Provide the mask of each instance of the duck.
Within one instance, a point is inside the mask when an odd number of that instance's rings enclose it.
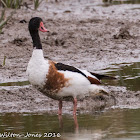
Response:
[[[76,67],[58,62],[53,62],[55,61],[45,59],[43,54],[42,45],[39,34],[39,31],[44,32],[48,32],[48,31],[44,26],[43,20],[39,17],[34,17],[30,19],[28,26],[29,32],[31,36],[33,44],[33,51],[27,67],[27,74],[29,82],[38,90],[45,95],[55,100],[58,100],[58,107],[59,105],[58,114],[62,116],[62,105],[63,101],[72,101],[73,103],[73,115],[76,115],[77,107],[77,103],[78,99],[84,98],[86,96],[100,94],[104,94],[108,95],[109,93],[100,85],[101,83],[101,79],[104,78],[109,78],[109,76],[97,74],[86,70],[82,70]]]

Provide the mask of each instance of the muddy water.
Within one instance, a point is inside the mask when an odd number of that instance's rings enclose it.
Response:
[[[136,91],[140,90],[140,62],[136,62],[138,63],[128,64],[130,63],[124,64],[124,63],[116,65],[115,63],[114,65],[111,69],[109,68],[104,69],[103,72],[106,72],[106,74],[111,75],[115,75],[117,76],[117,80],[113,81],[108,81],[106,80],[104,81],[107,85],[122,86],[126,87],[128,90]]]
[[[103,0],[103,1],[106,5],[107,3],[111,5],[122,4],[140,4],[140,0],[112,0],[114,1],[110,0]]]
[[[105,112],[101,114],[95,115],[78,115],[77,117],[79,127],[76,128],[74,121],[72,116],[68,116],[66,115],[62,116],[62,121],[60,125],[60,123],[57,115],[41,114],[20,114],[14,113],[0,114],[0,134],[4,134],[5,131],[5,137],[7,133],[12,134],[12,133],[19,134],[12,138],[13,139],[21,137],[23,139],[34,139],[36,133],[36,137],[42,137],[39,139],[44,139],[45,136],[49,137],[51,136],[56,137],[52,139],[54,139],[73,140],[71,139],[78,140],[94,140],[92,139],[99,140],[103,139],[108,140],[115,140],[113,139],[122,140],[136,140],[140,139],[140,124],[139,126],[140,118],[140,109],[133,110],[129,109],[127,110],[113,110]],[[45,133],[49,133],[49,135],[47,134]],[[9,137],[10,140],[10,136],[6,136]],[[30,135],[33,134],[35,135]]]

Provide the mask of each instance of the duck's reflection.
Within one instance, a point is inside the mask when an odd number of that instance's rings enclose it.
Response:
[[[74,114],[73,117],[75,127],[75,131],[78,132],[79,131],[79,127],[77,119],[77,115]],[[62,130],[63,126],[63,120],[62,115],[58,115],[59,122],[59,126]]]
[[[78,132],[79,131],[79,127],[77,119],[77,117],[78,116],[74,115],[73,116],[75,127],[75,131]]]
[[[62,115],[60,115],[58,114],[59,123],[59,127],[62,129],[63,128],[63,124]]]

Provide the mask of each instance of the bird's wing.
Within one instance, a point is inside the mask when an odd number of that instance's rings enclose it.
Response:
[[[87,78],[90,82],[92,84],[101,84],[100,80],[96,77],[87,71],[83,70],[81,70],[72,66],[61,63],[56,63],[54,64],[57,70],[62,71],[69,71],[78,73],[82,75]]]

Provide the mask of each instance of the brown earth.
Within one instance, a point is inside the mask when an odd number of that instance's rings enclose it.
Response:
[[[32,48],[31,38],[28,31],[28,22],[31,17],[38,16],[42,18],[46,26],[50,32],[48,33],[40,33],[43,46],[44,54],[45,58],[60,62],[67,64],[73,65],[82,69],[86,69],[91,71],[100,73],[100,70],[107,67],[111,67],[111,64],[126,63],[136,62],[140,61],[140,51],[139,47],[140,43],[140,28],[139,10],[137,9],[137,5],[119,5],[106,7],[102,7],[99,2],[95,1],[94,2],[85,0],[77,2],[72,1],[65,1],[42,3],[38,11],[24,8],[17,10],[13,17],[3,29],[0,35],[0,64],[2,64],[5,55],[6,57],[6,65],[2,67],[0,65],[0,83],[4,82],[25,80],[27,79],[26,72],[26,67],[31,56],[33,47]],[[0,86],[0,112],[47,112],[56,113],[58,107],[57,102],[43,95],[31,86],[26,86],[21,88],[16,88],[12,87],[8,89],[4,89]],[[127,91],[125,88],[109,86],[105,87],[116,99],[116,105],[133,106],[140,106],[140,92]],[[78,106],[78,112],[83,113],[94,113],[98,110],[101,110],[105,107],[109,107],[115,104],[114,100],[111,96],[109,97],[98,96],[98,97],[87,98],[83,101],[79,101]],[[72,108],[72,103],[66,102],[64,104],[64,113],[68,113]],[[11,10],[7,9],[6,16],[10,14]],[[27,22],[20,23],[23,19]]]

